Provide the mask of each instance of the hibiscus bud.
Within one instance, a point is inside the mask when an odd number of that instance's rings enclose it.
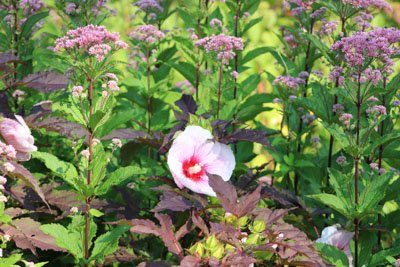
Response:
[[[4,178],[6,177],[0,175],[0,184],[2,185],[6,184],[7,180],[7,178]]]
[[[6,118],[0,121],[0,134],[8,145],[12,145],[17,152],[16,156],[18,160],[25,161],[30,159],[30,153],[38,150],[34,143],[34,139],[29,128],[22,117],[18,115],[15,115],[16,120]]]

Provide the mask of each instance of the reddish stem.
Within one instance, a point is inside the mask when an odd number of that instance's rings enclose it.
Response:
[[[88,161],[87,178],[87,185],[91,184],[92,175],[91,166],[90,166],[93,159],[93,145],[92,147],[93,139],[93,130],[91,129],[90,122],[92,118],[93,112],[93,81],[89,76],[88,80],[89,82],[88,95],[89,109],[88,134],[89,157]],[[90,213],[89,215],[91,204],[91,198],[87,196],[86,200],[85,223],[85,247],[84,245],[85,253],[85,258],[88,259],[89,257],[89,244],[90,222]]]
[[[218,96],[217,113],[217,119],[219,119],[220,107],[221,101],[221,97],[222,91],[221,93],[222,87],[222,81],[223,67],[221,64],[219,68],[218,85]]]
[[[356,144],[358,148],[360,145],[360,131],[361,109],[361,72],[359,71],[358,76],[357,97],[357,101],[356,105],[357,109],[356,135]],[[359,200],[359,189],[358,185],[359,181],[359,165],[360,157],[361,156],[357,155],[354,160],[355,162],[355,177],[354,181],[355,189],[355,204],[356,208],[357,208]],[[358,267],[358,249],[359,227],[359,221],[356,217],[354,220],[355,232],[354,238],[355,244],[354,248],[355,252],[355,262],[354,260],[355,267]]]

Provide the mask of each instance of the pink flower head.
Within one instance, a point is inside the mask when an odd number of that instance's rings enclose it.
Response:
[[[164,9],[163,8],[159,3],[158,1],[154,0],[138,0],[133,4],[143,11],[147,12],[148,11],[154,11],[163,12]]]
[[[120,40],[120,35],[116,32],[110,32],[103,26],[88,25],[84,27],[80,27],[76,29],[68,31],[66,35],[56,40],[56,45],[53,51],[62,51],[60,50],[74,51],[77,49],[82,49],[83,51],[95,56],[98,61],[102,61],[107,54],[112,50],[114,51],[119,49],[123,49],[127,48],[127,44]]]
[[[384,65],[384,70],[389,73],[394,63],[390,58],[399,53],[399,49],[396,45],[400,40],[400,30],[393,28],[377,28],[369,32],[355,32],[352,36],[343,38],[332,45],[330,49],[339,51],[339,53],[346,61],[350,67],[362,67],[365,63],[373,60]],[[377,78],[377,73],[375,73],[375,78]]]
[[[16,157],[17,159],[22,161],[29,160],[31,152],[37,151],[37,147],[34,144],[34,139],[29,128],[22,117],[15,114],[16,120],[6,118],[0,121],[0,134],[5,141],[10,145],[12,145],[17,152]]]
[[[338,225],[335,225],[324,228],[323,230],[320,238],[316,240],[316,243],[322,243],[334,246],[341,250],[348,256],[349,262],[349,266],[352,266],[352,256],[350,250],[349,244],[353,237],[354,233],[343,230],[338,230]]]
[[[306,82],[302,79],[297,77],[287,76],[278,76],[273,82],[274,85],[280,85],[288,88],[293,90],[297,90],[298,89],[300,85],[304,85],[305,83]]]
[[[152,44],[161,39],[165,37],[165,34],[161,31],[158,30],[155,26],[151,25],[143,25],[138,27],[132,32],[131,32],[129,36],[134,39],[140,41],[150,44]]]
[[[364,8],[366,9],[370,7],[374,7],[379,9],[383,9],[390,10],[392,9],[390,5],[390,4],[383,0],[343,0],[343,3],[351,5],[356,8]]]
[[[203,47],[208,53],[213,52],[217,54],[217,58],[224,64],[228,64],[230,60],[236,56],[235,51],[239,50],[243,50],[244,46],[242,39],[237,37],[224,35],[223,33],[219,35],[214,35],[207,37],[201,39],[196,42],[197,45]]]
[[[179,188],[185,187],[197,193],[204,194],[215,197],[215,193],[208,183],[208,178],[207,173],[221,176],[224,181],[229,181],[235,166],[235,158],[229,146],[213,141],[213,136],[209,131],[204,129],[199,126],[188,126],[174,141],[168,155],[168,165],[176,183]]]

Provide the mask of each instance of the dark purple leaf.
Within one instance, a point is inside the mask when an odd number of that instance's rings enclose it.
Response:
[[[6,52],[4,53],[0,53],[0,65],[8,63],[16,62],[20,60],[19,59],[18,56],[15,55],[11,52]]]
[[[262,145],[271,147],[271,145],[268,138],[267,139],[267,134],[264,132],[259,130],[247,129],[240,128],[240,129],[235,130],[233,133],[225,135],[226,136],[221,137],[218,141],[225,144],[231,144],[236,143],[239,141],[245,141],[257,143],[262,144]]]
[[[132,228],[129,230],[134,233],[146,234],[150,234],[158,236],[161,236],[161,231],[157,225],[153,222],[149,220],[143,219],[135,219],[131,221]]]
[[[11,117],[12,115],[12,113],[9,106],[8,99],[8,98],[5,92],[4,91],[0,91],[0,116],[7,117]]]
[[[28,87],[33,88],[41,92],[47,93],[55,91],[61,89],[66,88],[69,80],[67,76],[55,72],[49,71],[41,72],[31,74],[25,77],[21,82],[17,82],[18,85],[22,85]]]
[[[21,165],[17,163],[13,162],[10,163],[16,168],[13,172],[8,174],[8,176],[13,178],[16,179],[20,179],[28,186],[32,188],[35,192],[48,207],[50,208],[46,200],[43,192],[39,185],[38,181],[34,178],[31,172]],[[0,168],[5,174],[6,172],[3,166],[1,164]]]
[[[31,110],[30,114],[24,118],[25,122],[30,126],[39,119],[51,113],[52,111],[52,102],[50,101],[43,101],[39,103],[34,105]]]
[[[193,206],[192,202],[180,195],[173,191],[164,191],[164,193],[160,201],[157,205],[153,210],[154,212],[158,212],[166,210],[176,211],[180,211],[181,212],[189,209]]]
[[[164,262],[159,261],[161,262],[143,262],[138,265],[138,267],[170,267],[172,266]]]
[[[234,186],[228,182],[225,182],[220,176],[211,174],[208,174],[209,179],[209,183],[212,188],[215,192],[222,205],[226,212],[231,212],[229,213],[235,214],[236,210],[237,202],[238,199],[236,190]]]
[[[178,241],[176,239],[173,230],[173,226],[171,218],[168,215],[156,213],[155,216],[159,221],[161,225],[161,237],[164,243],[170,252],[175,253],[173,254],[181,255],[182,253],[182,248]]]
[[[226,266],[239,267],[244,266],[242,267],[246,267],[250,266],[256,262],[256,259],[249,255],[239,251],[237,251],[234,253],[229,255],[223,259],[222,263]]]
[[[119,130],[115,130],[109,134],[101,138],[103,140],[110,140],[114,138],[125,139],[131,140],[134,139],[150,139],[151,137],[148,133],[131,129],[117,129]]]
[[[185,224],[180,227],[179,229],[175,234],[175,239],[178,241],[184,237],[186,235],[191,232],[192,228],[192,222],[190,218],[189,220],[187,220]]]
[[[261,187],[258,187],[256,190],[240,198],[240,202],[237,207],[236,214],[239,218],[244,216],[253,211],[257,205],[260,200],[260,197]]]
[[[265,220],[263,221],[265,222],[267,227],[279,221],[283,222],[283,218],[288,212],[288,210],[282,209],[273,210],[267,209],[260,209],[255,212],[257,216],[257,219]]]
[[[138,256],[129,251],[127,248],[123,247],[119,247],[117,251],[111,255],[107,256],[104,261],[104,265],[107,266],[111,265],[113,263],[123,263],[121,262],[128,263],[132,263],[133,261],[138,259]]]
[[[0,226],[1,231],[11,236],[12,240],[15,240],[16,246],[22,249],[27,249],[31,250],[33,254],[37,255],[36,252],[36,247],[44,250],[65,251],[65,250],[57,246],[53,237],[42,232],[40,229],[41,224],[39,222],[35,221],[30,218],[23,218],[14,220],[9,224],[4,224]]]
[[[200,267],[201,265],[201,259],[198,258],[193,256],[185,256],[180,263],[180,267]]]
[[[206,223],[205,222],[197,212],[194,211],[193,210],[191,220],[192,218],[193,224],[195,224],[207,237],[209,234],[209,230]]]
[[[81,125],[77,123],[68,121],[62,118],[53,117],[49,117],[41,121],[35,122],[32,123],[32,127],[35,128],[42,128],[48,130],[46,131],[51,131],[59,133],[60,135],[75,139],[79,139],[83,137],[88,136],[88,133],[86,129]]]
[[[195,114],[197,109],[197,105],[193,97],[194,96],[182,94],[182,98],[175,102],[175,103],[181,110],[183,114],[184,119],[187,120],[189,116],[189,114]]]
[[[274,200],[281,205],[286,208],[299,207],[304,209],[304,205],[302,205],[296,195],[291,192],[291,191],[283,189],[278,189],[273,187],[269,185],[264,185],[261,191],[261,194],[263,198],[269,198]]]

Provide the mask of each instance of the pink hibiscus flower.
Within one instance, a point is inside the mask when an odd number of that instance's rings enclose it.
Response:
[[[221,176],[223,180],[228,181],[231,176],[235,166],[235,158],[229,146],[214,141],[211,133],[199,126],[188,126],[174,141],[168,155],[168,165],[174,178],[175,182],[179,188],[185,187],[197,193],[204,194],[215,197],[215,193],[209,184],[207,173]]]
[[[352,264],[353,258],[349,246],[352,239],[354,235],[354,233],[343,230],[338,229],[339,225],[335,225],[324,228],[323,230],[320,238],[315,241],[318,243],[322,243],[334,246],[341,250],[347,255],[349,262],[349,267],[351,267],[354,265]]]
[[[15,116],[17,120],[13,120],[7,118],[0,120],[0,134],[7,144],[12,145],[17,152],[16,156],[18,160],[25,161],[30,159],[30,153],[38,150],[34,143],[34,139],[29,128],[22,117],[16,114]]]

